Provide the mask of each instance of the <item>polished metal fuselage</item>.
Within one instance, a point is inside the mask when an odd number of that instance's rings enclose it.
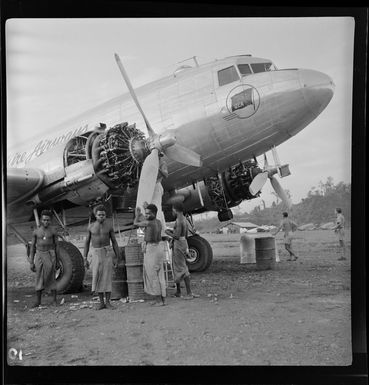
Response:
[[[136,89],[137,96],[153,128],[160,135],[169,130],[175,134],[178,143],[195,151],[201,155],[204,167],[198,168],[188,166],[168,160],[169,176],[164,182],[165,190],[171,190],[186,186],[221,171],[239,162],[264,153],[287,140],[304,128],[320,114],[333,96],[334,84],[328,76],[318,71],[299,69],[278,70],[242,76],[237,80],[222,86],[218,85],[218,70],[240,63],[258,62],[267,60],[250,57],[235,56],[197,67],[187,69]],[[39,135],[32,147],[29,142],[17,148],[18,158],[13,154],[8,156],[8,167],[21,166],[32,167],[40,168],[47,173],[54,172],[64,167],[62,155],[62,150],[68,139],[65,133],[77,130],[81,133],[92,130],[97,123],[104,122],[109,127],[124,121],[136,124],[137,128],[146,133],[146,128],[143,120],[128,93],[113,99],[106,103]],[[253,104],[233,110],[230,107],[230,100],[252,88]]]

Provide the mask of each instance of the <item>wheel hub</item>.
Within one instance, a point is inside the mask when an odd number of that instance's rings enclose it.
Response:
[[[199,254],[197,250],[193,248],[189,248],[189,255],[187,255],[186,259],[188,263],[195,263],[199,257]]]

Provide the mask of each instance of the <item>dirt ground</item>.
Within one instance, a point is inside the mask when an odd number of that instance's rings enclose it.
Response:
[[[64,303],[56,308],[49,306],[39,309],[29,309],[34,301],[33,275],[25,258],[24,245],[8,246],[7,253],[7,343],[9,365],[41,366],[54,365],[338,365],[351,365],[350,242],[347,238],[347,261],[340,261],[334,234],[330,230],[298,231],[293,245],[300,258],[295,262],[287,262],[281,233],[277,237],[280,260],[273,270],[257,271],[254,264],[240,264],[239,235],[204,235],[212,245],[214,253],[214,262],[206,272],[192,274],[193,291],[201,297],[190,301],[168,297],[168,307],[151,307],[148,302],[124,303],[120,301],[114,301],[115,310],[93,310],[92,305],[94,300],[89,291],[91,280],[90,272],[85,277],[86,290],[80,293],[57,296]],[[43,297],[43,303],[51,302],[51,297]]]

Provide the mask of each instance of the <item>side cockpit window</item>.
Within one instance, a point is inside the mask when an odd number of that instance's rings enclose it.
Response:
[[[218,76],[219,86],[222,86],[230,83],[239,80],[239,76],[235,67],[233,66],[229,67],[228,67],[219,71],[218,72]]]
[[[269,62],[265,62],[267,63],[255,63],[251,64],[252,69],[254,73],[266,72],[275,70],[273,63]]]
[[[238,68],[242,76],[246,76],[250,74],[252,74],[252,72],[250,68],[249,64],[240,64],[239,63]]]

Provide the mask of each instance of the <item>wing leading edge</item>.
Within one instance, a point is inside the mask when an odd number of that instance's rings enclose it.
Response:
[[[33,195],[39,190],[43,183],[45,175],[43,171],[38,169],[30,168],[7,168],[7,202],[9,205],[13,205],[17,203],[24,202],[28,198]]]

